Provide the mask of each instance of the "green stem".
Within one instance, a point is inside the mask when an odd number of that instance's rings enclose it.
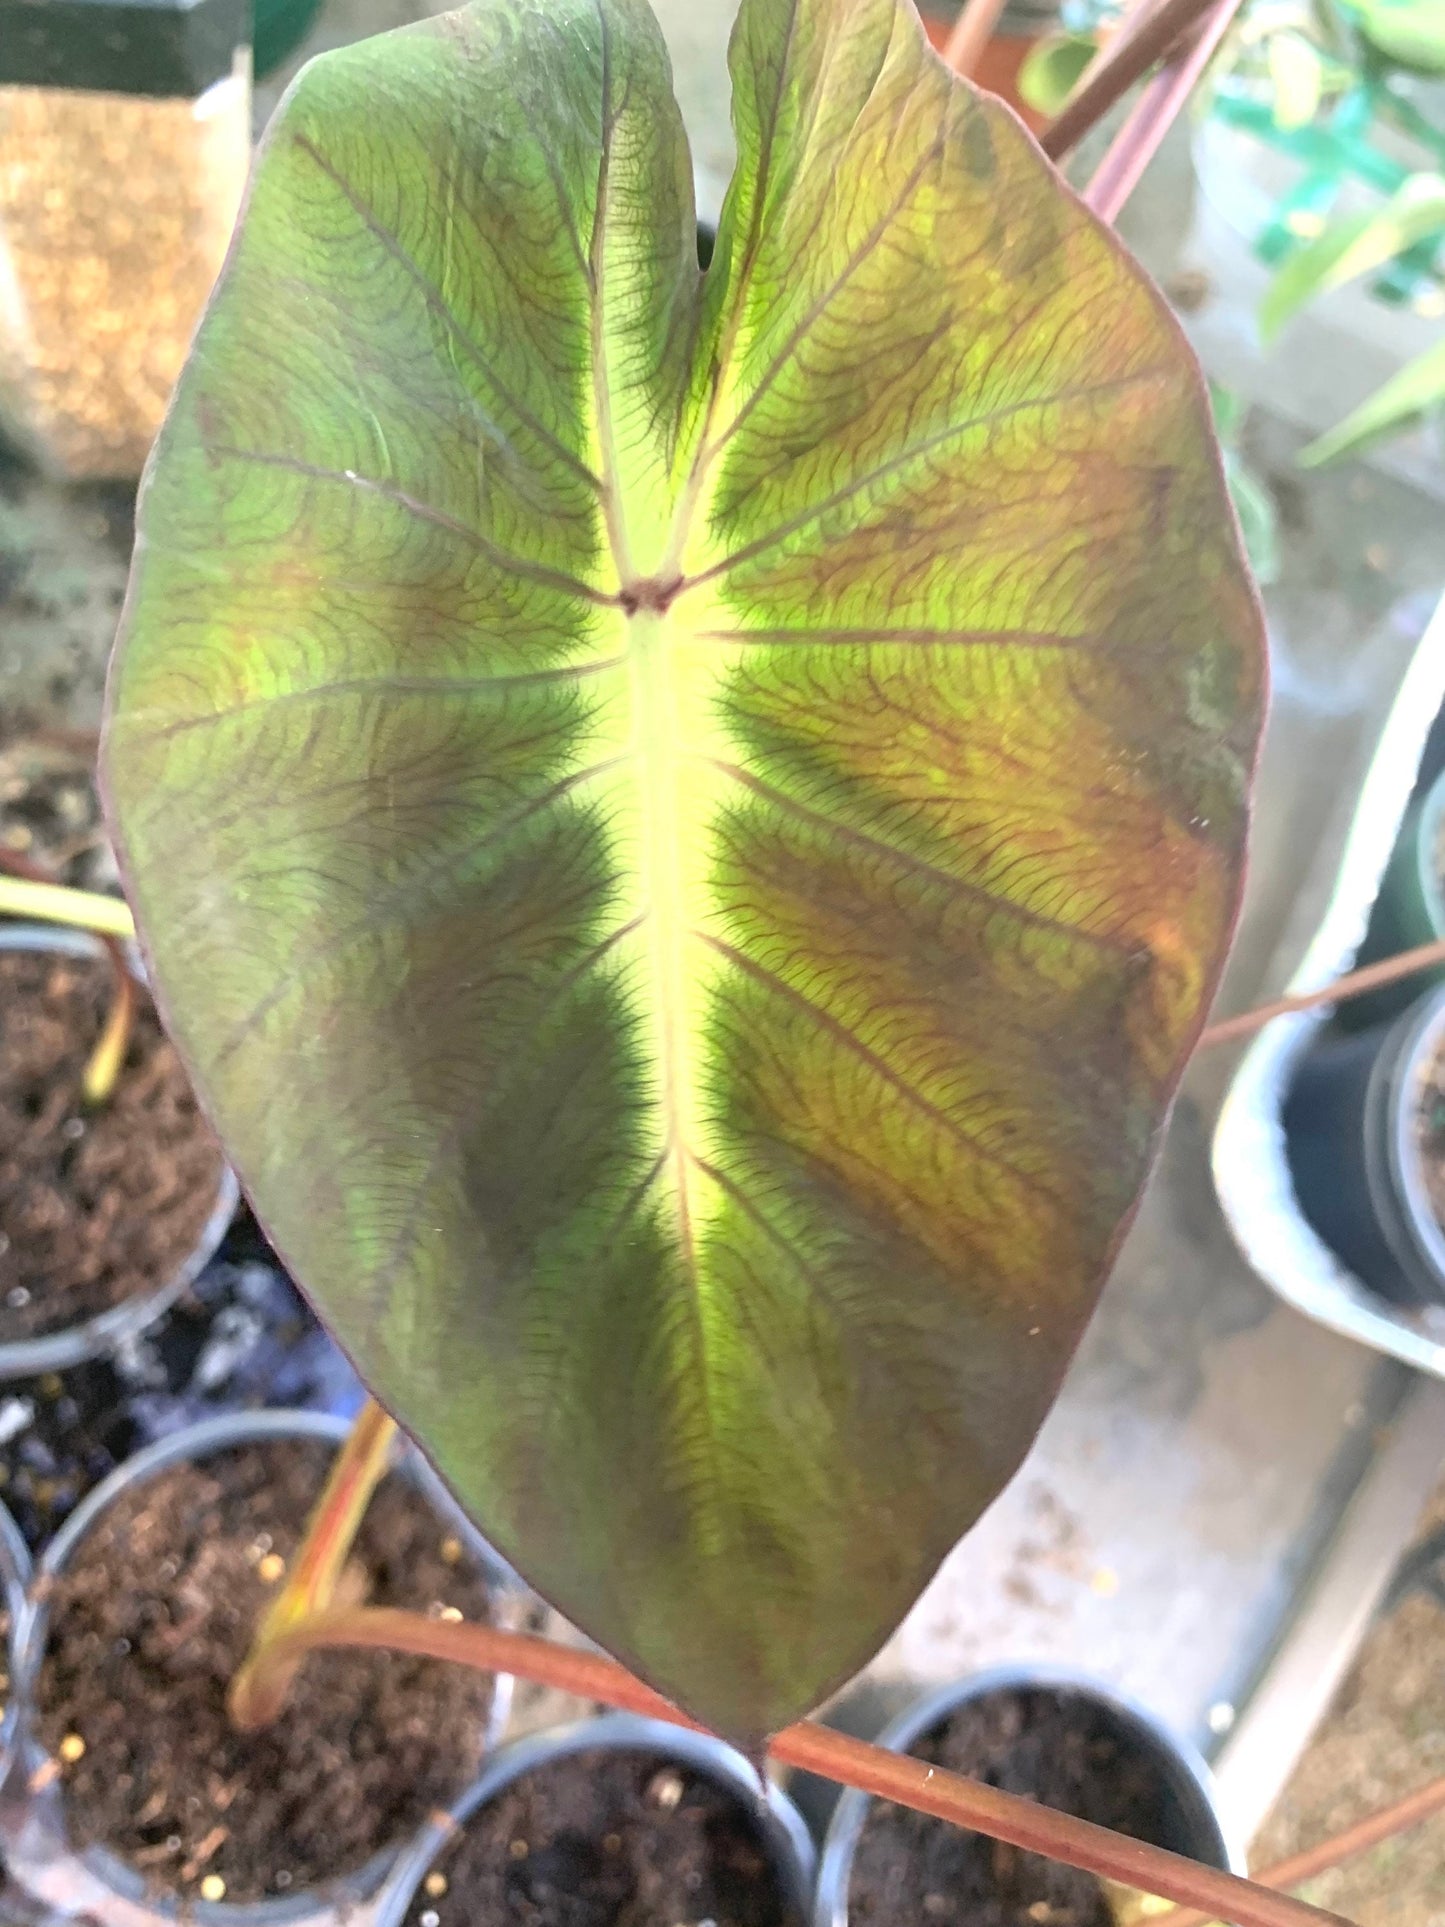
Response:
[[[135,934],[134,920],[128,907],[120,898],[7,875],[0,875],[0,915],[55,923],[122,939],[132,939]]]
[[[85,1104],[97,1109],[108,1101],[124,1063],[138,1007],[138,987],[121,940],[134,935],[134,924],[127,906],[120,900],[60,886],[43,867],[17,852],[0,847],[0,914],[12,908],[21,916],[37,917],[96,932],[105,948],[112,970],[114,993],[106,1022],[83,1072],[81,1086]],[[95,911],[103,912],[104,920],[98,922]],[[48,918],[44,905],[54,906]]]
[[[105,945],[112,969],[114,990],[107,1019],[82,1075],[82,1095],[87,1106],[95,1110],[108,1102],[124,1064],[131,1038],[139,1002],[138,986],[120,941],[105,935],[101,940]]]
[[[1247,1927],[1349,1927],[1340,1917],[1174,1854],[903,1755],[896,1754],[811,1722],[801,1722],[772,1737],[767,1751],[784,1763],[1092,1873]],[[520,1676],[571,1694],[696,1729],[697,1724],[609,1659],[533,1636],[465,1622],[449,1622],[391,1608],[355,1608],[323,1614],[278,1636],[267,1657],[267,1666],[294,1666],[309,1651],[335,1647],[395,1651]]]

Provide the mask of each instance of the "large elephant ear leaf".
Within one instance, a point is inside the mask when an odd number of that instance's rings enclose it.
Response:
[[[740,160],[709,273],[697,271],[688,158],[659,32],[643,0],[481,0],[465,12],[328,56],[305,71],[268,136],[242,229],[156,452],[112,690],[105,777],[161,999],[262,1219],[342,1344],[520,1571],[579,1624],[706,1723],[751,1742],[812,1706],[872,1653],[1027,1450],[1093,1304],[1217,974],[1235,910],[1261,685],[1258,625],[1191,356],[1146,279],[1062,186],[1014,119],[951,78],[928,50],[909,0],[744,0],[731,51]]]

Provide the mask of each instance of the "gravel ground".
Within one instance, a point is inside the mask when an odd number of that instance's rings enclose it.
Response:
[[[1261,1869],[1335,1833],[1445,1771],[1445,1603],[1423,1584],[1403,1598],[1377,1622],[1336,1704],[1251,1853],[1251,1865]],[[1306,1886],[1301,1896],[1366,1927],[1445,1927],[1445,1818],[1443,1814]],[[1445,1491],[1443,1487],[1422,1530],[1422,1541],[1445,1526]],[[1445,1587],[1444,1557],[1433,1564],[1437,1581]]]

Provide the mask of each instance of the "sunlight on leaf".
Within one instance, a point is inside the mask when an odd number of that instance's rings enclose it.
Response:
[[[290,92],[265,143],[243,229],[178,391],[148,485],[108,724],[105,777],[161,999],[264,1224],[370,1383],[524,1575],[594,1637],[706,1722],[748,1742],[813,1706],[871,1655],[1026,1452],[1089,1315],[1218,974],[1235,911],[1260,700],[1260,631],[1194,363],[1161,297],[1060,183],[1016,121],[946,73],[906,0],[745,0],[730,53],[740,162],[706,276],[697,267],[689,158],[657,24],[641,0],[482,0],[473,8],[318,60]]]

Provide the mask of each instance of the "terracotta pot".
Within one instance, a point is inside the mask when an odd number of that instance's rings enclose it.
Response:
[[[975,73],[971,76],[975,83],[1007,103],[1036,135],[1048,120],[1023,102],[1018,92],[1018,78],[1021,66],[1038,38],[1058,25],[1054,6],[1031,0],[1027,5],[1006,7],[998,28],[988,43]],[[941,53],[957,20],[960,7],[949,0],[922,0],[920,11],[930,41]]]

